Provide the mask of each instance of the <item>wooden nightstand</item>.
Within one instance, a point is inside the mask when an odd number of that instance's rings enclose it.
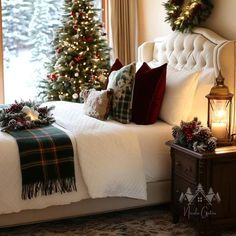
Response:
[[[180,216],[184,216],[188,220],[193,223],[201,230],[224,229],[230,227],[236,227],[236,147],[233,146],[218,148],[214,152],[201,154],[187,149],[175,144],[168,142],[171,148],[172,168],[172,207],[173,221],[178,222]]]

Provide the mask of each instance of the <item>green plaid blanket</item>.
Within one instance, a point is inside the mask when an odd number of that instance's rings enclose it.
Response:
[[[8,133],[16,139],[19,149],[22,179],[22,199],[30,199],[39,195],[49,195],[58,192],[62,193],[67,192],[76,191],[75,176],[74,172],[73,149],[72,144],[70,139],[65,132],[53,126],[49,126],[41,128],[30,129],[19,131],[11,131]]]

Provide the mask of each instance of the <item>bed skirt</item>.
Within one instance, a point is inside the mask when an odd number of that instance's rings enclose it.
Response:
[[[63,219],[82,216],[92,215],[110,212],[142,207],[154,205],[162,204],[170,202],[171,190],[171,181],[160,181],[154,182],[147,183],[148,201],[121,197],[115,197],[95,199],[88,199],[79,201],[79,202],[66,205],[56,206],[49,207],[44,209],[26,210],[16,213],[6,214],[0,215],[0,228],[7,227],[11,227],[26,224],[38,223],[48,221]]]

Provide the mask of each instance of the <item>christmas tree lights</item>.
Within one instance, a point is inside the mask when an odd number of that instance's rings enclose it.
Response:
[[[51,62],[46,65],[49,72],[46,78],[40,82],[41,94],[47,100],[64,100],[68,101],[79,102],[79,93],[84,88],[94,88],[99,90],[103,88],[106,83],[107,74],[109,69],[110,54],[110,50],[108,46],[102,24],[98,17],[98,13],[99,9],[95,9],[93,0],[65,0],[65,4],[64,6],[65,12],[63,16],[63,26],[57,29],[53,43],[53,48]]]

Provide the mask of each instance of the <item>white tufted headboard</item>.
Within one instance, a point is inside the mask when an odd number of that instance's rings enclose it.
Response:
[[[235,113],[236,97],[236,71],[236,54],[235,41],[230,41],[225,39],[208,29],[204,28],[196,28],[192,34],[176,32],[174,32],[167,36],[158,38],[151,42],[146,42],[141,45],[138,50],[138,60],[137,67],[141,66],[142,62],[147,62],[152,68],[167,63],[178,70],[197,71],[210,68],[214,70],[216,78],[220,70],[225,80],[225,84],[230,88],[230,92],[234,94],[234,100],[233,113]],[[201,97],[201,101],[196,101],[195,106],[201,104],[200,108],[204,116],[204,120],[206,123],[207,109],[207,101],[204,93]],[[233,117],[234,124],[233,125],[235,133],[236,131],[236,122]],[[193,111],[198,114],[200,110],[194,108]]]
[[[231,92],[234,92],[235,64],[235,54],[234,41],[228,41],[207,28],[196,28],[192,34],[174,32],[169,35],[155,39],[153,42],[145,42],[139,47],[138,56],[138,62],[139,66],[143,61],[148,62],[152,66],[156,66],[167,63],[178,70],[191,70],[195,71],[204,69],[205,68],[213,68],[217,77],[220,69],[226,83],[229,87]]]

